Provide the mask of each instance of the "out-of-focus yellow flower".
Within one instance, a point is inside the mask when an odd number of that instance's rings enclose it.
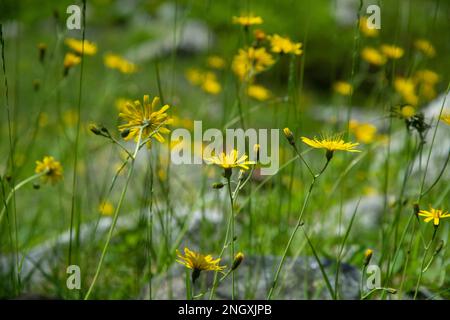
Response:
[[[101,202],[98,208],[99,211],[101,215],[107,216],[111,216],[114,212],[114,207],[111,202],[107,201],[102,201],[104,202]]]
[[[386,63],[386,59],[377,49],[370,47],[364,47],[361,52],[361,56],[363,60],[364,60],[370,64],[378,66],[384,65]]]
[[[268,36],[269,42],[270,40],[271,48],[272,52],[278,53],[289,54],[300,55],[302,52],[301,48],[302,44],[303,43],[296,43],[292,42],[289,38],[285,37],[282,37],[277,34],[275,34],[271,36]]]
[[[443,114],[440,118],[440,120],[447,124],[448,125],[450,125],[450,113],[447,113]]]
[[[378,29],[374,28],[369,28],[368,24],[368,20],[367,17],[361,17],[359,21],[359,28],[362,34],[367,37],[377,37],[379,33]]]
[[[171,107],[166,104],[159,111],[154,111],[159,103],[160,101],[159,97],[154,97],[152,102],[150,104],[150,99],[148,95],[144,95],[143,104],[138,100],[134,101],[131,105],[129,102],[118,116],[122,118],[128,122],[118,127],[122,135],[126,132],[124,139],[129,140],[133,138],[138,141],[140,130],[142,130],[142,136],[141,140],[148,139],[147,146],[149,149],[151,146],[151,138],[155,138],[158,142],[163,143],[165,140],[162,134],[167,134],[171,131],[164,126],[172,123],[166,112]]]
[[[416,93],[415,84],[413,80],[408,78],[398,77],[397,77],[394,82],[394,86],[396,91],[402,96],[406,103],[416,106],[418,103],[419,99]]]
[[[193,69],[188,69],[185,73],[186,78],[191,84],[195,85],[200,86],[203,91],[210,94],[216,95],[221,92],[222,87],[218,81],[215,73],[208,71],[204,72],[198,69],[192,68]]]
[[[71,109],[64,112],[63,115],[62,114],[64,124],[69,127],[72,127],[76,125],[78,121],[78,113],[74,110]]]
[[[350,131],[355,135],[356,139],[357,140],[363,143],[368,144],[374,141],[376,137],[377,129],[373,124],[367,123],[360,123],[356,120],[352,120],[350,123]]]
[[[67,70],[74,66],[79,64],[81,61],[81,57],[80,57],[70,52],[65,54],[64,60],[63,64],[65,69]]]
[[[219,82],[218,82],[215,74],[211,72],[206,72],[203,77],[203,83],[201,84],[201,88],[206,92],[210,94],[216,95],[221,92],[221,86]]]
[[[381,51],[387,58],[392,59],[398,59],[402,57],[404,53],[404,50],[400,47],[394,45],[390,45],[385,44],[381,45]]]
[[[122,111],[124,109],[126,105],[134,102],[130,99],[124,98],[119,98],[115,100],[115,105],[118,111]]]
[[[207,65],[212,68],[217,69],[221,69],[225,68],[226,64],[225,60],[221,57],[216,55],[212,55],[207,58]]]
[[[344,96],[348,96],[352,94],[353,88],[351,84],[347,82],[343,81],[338,81],[333,84],[333,88],[335,92],[339,94]]]
[[[424,54],[429,57],[434,57],[436,53],[435,50],[435,49],[432,44],[428,41],[424,39],[417,39],[414,43],[415,48]]]
[[[82,53],[83,41],[76,39],[72,38],[69,38],[65,39],[65,44],[70,48],[76,52],[81,55]],[[97,50],[97,48],[96,44],[87,40],[84,40],[84,54],[88,55],[92,55],[96,54]]]
[[[122,73],[127,74],[135,73],[137,70],[137,66],[133,63],[118,55],[117,54],[107,53],[104,57],[104,62],[105,66],[109,68],[118,70]]]
[[[259,16],[256,16],[250,15],[248,16],[234,16],[232,19],[233,24],[238,24],[243,26],[246,27],[254,25],[258,25],[263,23],[263,19]]]
[[[232,64],[232,69],[235,74],[242,80],[248,81],[254,76],[259,73],[265,70],[269,67],[273,65],[275,62],[272,56],[267,52],[265,48],[255,48],[251,47],[246,49],[240,49],[238,54],[234,58]]]
[[[39,174],[41,173],[43,174],[42,179],[45,183],[50,181],[53,185],[63,178],[63,170],[62,165],[51,156],[45,156],[42,161],[36,161],[35,173]]]
[[[256,29],[254,32],[254,36],[257,41],[263,41],[266,37],[266,33],[261,29]]]
[[[424,70],[419,70],[415,73],[414,78],[417,82],[427,83],[428,84],[433,85],[439,82],[440,77],[439,76],[437,73],[431,70],[427,69],[422,69]]]
[[[425,217],[424,222],[427,223],[432,220],[435,227],[439,226],[440,222],[441,219],[446,218],[450,218],[450,214],[448,212],[444,212],[442,209],[438,209],[430,208],[429,212],[425,210],[420,210],[419,212],[419,216]]]
[[[416,109],[413,106],[409,105],[404,105],[406,106],[399,107],[397,113],[399,116],[405,119],[409,119],[413,117],[416,113]]]
[[[248,96],[260,101],[265,101],[271,97],[271,93],[270,90],[269,90],[263,86],[254,84],[248,86],[247,91]]]
[[[45,112],[41,112],[39,116],[38,123],[40,127],[44,127],[48,125],[49,121],[49,117],[47,113]]]

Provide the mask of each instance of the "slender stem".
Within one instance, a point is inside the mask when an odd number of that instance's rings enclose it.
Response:
[[[10,200],[17,191],[22,187],[28,183],[46,174],[48,172],[44,171],[43,172],[33,175],[17,184],[9,193],[7,197],[4,201],[4,205],[2,210],[0,213],[0,225]]]
[[[314,187],[317,180],[327,167],[330,160],[327,160],[325,165],[318,175],[313,175],[313,179],[307,193],[295,227],[289,239],[275,274],[273,282],[268,294],[267,300],[270,300],[272,296],[278,282],[280,273],[284,264],[287,254],[290,248],[292,242],[299,228],[302,224],[302,220],[304,212],[308,205],[312,191]]]
[[[231,188],[231,180],[229,176],[227,176],[227,183],[230,202],[231,208],[231,214],[230,218],[231,226],[231,235],[230,256],[230,261],[233,261],[235,253],[234,241],[235,235],[234,211],[234,203],[233,194]],[[234,300],[235,296],[235,274],[233,271],[232,276],[232,286],[231,299]]]

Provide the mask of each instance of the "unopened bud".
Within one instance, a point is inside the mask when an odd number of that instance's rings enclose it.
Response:
[[[418,203],[414,203],[413,206],[414,213],[417,217],[419,215],[420,209],[419,205]]]
[[[369,264],[373,254],[373,250],[371,249],[367,249],[364,254],[364,267],[365,267]]]
[[[283,129],[283,132],[288,141],[291,145],[295,145],[294,137],[292,131],[288,128],[287,127]]]
[[[130,131],[129,129],[126,129],[122,131],[121,134],[122,138],[125,138],[129,135]]]
[[[212,185],[213,189],[220,189],[224,187],[224,184],[222,183],[215,183]]]
[[[90,131],[96,135],[102,135],[102,134],[99,128],[94,124],[92,124],[92,126],[91,124],[89,128],[90,130]]]
[[[253,148],[255,153],[256,153],[257,160],[259,163],[260,157],[260,146],[259,144],[255,144]]]
[[[39,56],[39,60],[42,64],[44,61],[47,49],[47,45],[44,43],[39,43],[38,46]]]
[[[238,268],[240,264],[241,264],[244,258],[244,254],[242,252],[238,252],[235,256],[231,269],[231,271],[233,271]]]

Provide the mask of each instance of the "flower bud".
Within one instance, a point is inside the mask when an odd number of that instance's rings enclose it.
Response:
[[[233,271],[238,268],[240,264],[241,264],[244,258],[244,254],[242,252],[238,252],[235,256],[231,269],[231,271]]]
[[[220,183],[215,183],[212,185],[213,189],[220,189],[224,187],[224,184],[219,182]]]
[[[294,137],[293,134],[290,129],[286,127],[286,128],[283,129],[283,132],[288,141],[291,145],[295,145]]]
[[[259,163],[260,157],[260,146],[259,144],[255,144],[253,148],[255,153],[256,153],[257,160]]]
[[[38,46],[39,56],[39,60],[42,64],[44,61],[47,49],[47,45],[44,43],[39,43]]]
[[[96,135],[102,135],[102,134],[100,130],[95,124],[91,124],[89,128],[91,132],[95,134]]]
[[[373,250],[371,249],[367,249],[364,254],[364,264],[363,264],[365,268],[368,264],[369,264],[373,254]]]

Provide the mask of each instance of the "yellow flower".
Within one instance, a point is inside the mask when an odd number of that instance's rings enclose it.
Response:
[[[401,107],[400,112],[400,114],[403,118],[408,119],[412,117],[416,114],[416,112],[415,108],[409,105],[404,105],[406,106]]]
[[[143,106],[139,100],[126,104],[125,108],[119,114],[119,116],[128,122],[118,127],[124,136],[125,140],[129,140],[133,138],[138,142],[139,134],[142,127],[142,140],[154,137],[158,142],[163,143],[165,140],[162,134],[167,134],[171,131],[164,126],[170,124],[171,122],[166,112],[169,108],[169,105],[164,105],[159,111],[154,111],[160,101],[159,97],[154,97],[152,103],[150,103],[150,99],[148,95],[144,95],[143,100]],[[151,140],[148,140],[147,147],[151,148]]]
[[[401,77],[397,77],[394,82],[394,86],[396,91],[401,95],[406,102],[406,103],[410,104],[414,106],[418,104],[418,97],[416,93],[414,80]]]
[[[378,50],[371,47],[366,47],[362,49],[361,54],[362,59],[369,63],[373,65],[380,66],[386,63],[386,59]]]
[[[387,58],[392,59],[398,59],[402,57],[404,53],[404,50],[400,47],[392,45],[388,45],[384,44],[385,45],[381,45],[381,51]]]
[[[432,44],[428,41],[424,39],[417,39],[414,43],[415,48],[424,54],[429,57],[434,57],[436,52],[435,53],[435,49]]]
[[[350,131],[354,133],[356,140],[367,144],[373,142],[375,139],[377,131],[377,129],[373,124],[367,123],[360,123],[353,119],[350,123]]]
[[[79,64],[81,61],[81,57],[78,56],[72,53],[66,53],[63,64],[64,64],[64,67],[66,70],[74,66]]]
[[[362,34],[363,34],[367,37],[377,37],[379,33],[378,29],[368,27],[368,22],[367,17],[361,17],[359,23],[359,28]]]
[[[448,125],[450,125],[450,113],[446,113],[448,114],[443,114],[440,118],[440,120],[447,124]]]
[[[285,37],[282,37],[277,34],[272,35],[274,36],[269,36],[268,38],[271,44],[271,48],[272,52],[279,53],[289,54],[291,53],[296,55],[300,55],[302,52],[301,48],[302,44],[303,43],[296,43],[292,42],[289,38]]]
[[[35,173],[39,174],[43,173],[42,179],[46,184],[46,182],[50,182],[53,184],[57,182],[63,178],[63,169],[60,163],[50,156],[45,156],[43,160],[41,161],[36,161],[36,164]]]
[[[342,81],[338,81],[334,83],[333,88],[335,92],[341,95],[346,96],[350,95],[352,93],[353,89],[352,85],[350,83]]]
[[[260,101],[264,101],[270,98],[271,97],[271,93],[268,89],[263,86],[259,85],[254,85],[254,84],[248,86],[247,91],[248,96]]]
[[[248,165],[252,165],[256,162],[247,160],[248,156],[244,154],[240,158],[236,149],[233,149],[228,155],[223,152],[218,156],[214,156],[210,158],[203,159],[210,164],[214,164],[221,167],[225,169],[230,169],[238,167],[245,170],[249,169]]]
[[[215,259],[210,255],[205,255],[192,251],[188,248],[184,248],[184,257],[178,250],[176,251],[178,258],[177,262],[181,264],[190,269],[200,271],[220,271],[224,270],[227,266],[221,266],[219,265],[221,258]]]
[[[215,95],[221,92],[221,86],[219,82],[218,82],[215,74],[211,72],[206,72],[203,76],[201,87],[207,93]]]
[[[76,52],[81,55],[82,51],[83,41],[76,39],[72,38],[68,38],[65,40],[65,44],[70,48]],[[89,55],[94,55],[97,51],[97,45],[87,40],[84,40],[84,54]]]
[[[203,76],[201,71],[195,68],[191,68],[187,70],[186,69],[185,75],[186,79],[192,84],[194,85],[198,85],[201,84]]]
[[[111,216],[114,212],[114,206],[108,201],[104,201],[99,205],[98,209],[101,214],[107,216]]]
[[[432,85],[433,85],[439,82],[439,75],[435,72],[431,70],[427,69],[422,69],[424,70],[418,70],[414,75],[414,79],[418,82],[426,83]]]
[[[269,67],[273,65],[275,62],[272,56],[267,52],[265,48],[255,48],[251,47],[246,49],[240,49],[238,54],[234,58],[232,64],[232,69],[237,76],[242,80],[249,80],[255,75],[265,70]]]
[[[223,69],[226,65],[225,61],[222,57],[215,55],[211,56],[210,55],[207,59],[207,63],[209,67],[216,69]]]
[[[419,216],[425,217],[424,222],[428,223],[429,221],[433,220],[433,222],[434,226],[438,226],[440,222],[440,219],[447,218],[449,218],[450,216],[449,212],[445,212],[441,209],[438,209],[430,208],[430,211],[422,210],[419,211]]]
[[[364,266],[367,266],[369,264],[373,254],[373,250],[371,249],[366,249],[364,253]]]
[[[266,36],[265,32],[261,29],[257,29],[255,30],[254,31],[254,36],[257,41],[263,41],[266,37]]]
[[[334,135],[332,136],[327,136],[320,139],[314,137],[314,139],[310,139],[306,137],[301,137],[302,141],[306,144],[314,148],[325,149],[330,152],[339,151],[358,152],[362,152],[354,148],[359,145],[359,143],[345,142],[341,137],[341,135]]]
[[[233,24],[238,24],[247,27],[253,25],[258,25],[263,23],[263,19],[259,16],[254,16],[251,15],[247,16],[234,16],[232,19]]]
[[[64,124],[69,127],[72,127],[76,125],[78,121],[78,115],[77,111],[71,109],[71,110],[64,111],[63,115],[62,116]]]
[[[104,57],[104,62],[105,66],[112,69],[116,69],[125,74],[129,74],[133,73],[137,71],[137,66],[133,63],[129,61],[118,55],[110,53],[106,53]]]

